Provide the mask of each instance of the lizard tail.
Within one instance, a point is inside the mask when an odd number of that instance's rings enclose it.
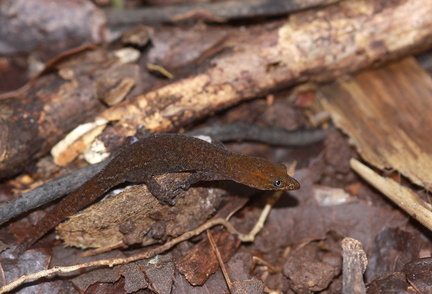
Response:
[[[23,253],[38,240],[42,237],[49,231],[56,226],[62,221],[90,204],[99,198],[112,187],[117,184],[116,183],[100,180],[100,176],[95,176],[88,181],[80,188],[62,200],[49,212],[38,223],[35,228],[24,237],[16,248],[11,252],[15,256],[19,256]]]

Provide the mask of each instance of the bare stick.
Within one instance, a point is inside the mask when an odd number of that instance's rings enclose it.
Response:
[[[230,292],[232,292],[232,284],[225,266],[221,256],[220,252],[214,239],[212,235],[210,230],[207,230],[207,234],[209,241],[216,256],[220,267]]]
[[[87,166],[64,176],[57,178],[34,189],[26,193],[15,199],[5,203],[0,204],[0,224],[1,224],[18,215],[25,212],[36,208],[40,206],[55,200],[77,189],[89,179],[99,172],[110,160],[107,160],[97,164]]]
[[[350,162],[351,168],[355,171],[370,184],[382,193],[405,211],[412,217],[417,220],[427,228],[432,231],[432,212],[428,209],[428,205],[422,200],[411,190],[403,186],[391,179],[382,177],[376,173],[371,169],[355,159],[351,159]]]
[[[328,130],[322,129],[304,130],[288,131],[284,129],[270,128],[257,125],[252,125],[244,123],[230,123],[232,124],[219,125],[215,125],[199,128],[189,132],[187,134],[191,136],[202,135],[206,135],[223,142],[244,140],[245,141],[263,142],[269,144],[278,146],[301,147],[313,144],[321,141],[325,139]]]
[[[32,274],[23,276],[11,283],[0,288],[0,294],[7,292],[30,280],[34,280],[45,277],[60,273],[72,272],[84,268],[95,266],[107,266],[111,267],[115,265],[119,265],[128,263],[143,259],[147,259],[164,252],[168,250],[177,244],[196,236],[216,225],[223,225],[232,234],[236,234],[241,242],[252,242],[263,226],[271,209],[281,196],[282,192],[278,191],[273,194],[269,199],[256,224],[249,234],[242,234],[227,220],[222,218],[212,219],[200,226],[170,241],[159,247],[152,250],[125,258],[118,258],[95,261],[67,267],[57,267]],[[289,169],[289,173],[293,175],[296,163],[294,162]]]
[[[85,268],[96,266],[107,266],[111,267],[117,265],[125,264],[139,260],[151,258],[168,250],[179,243],[198,235],[212,227],[218,225],[224,225],[231,234],[238,234],[240,241],[250,242],[251,238],[248,234],[243,234],[237,231],[231,223],[222,218],[210,220],[204,224],[170,241],[159,247],[152,250],[125,258],[120,258],[108,259],[84,263],[72,266],[62,267],[54,267],[54,268],[23,276],[11,283],[0,288],[0,294],[10,291],[19,286],[27,281],[34,280],[44,277],[51,276],[57,273],[66,273],[76,271]]]
[[[260,231],[263,227],[266,220],[271,210],[271,209],[274,205],[279,199],[282,194],[282,191],[278,191],[274,193],[273,193],[268,200],[258,220],[253,228],[250,232],[249,234],[245,235],[244,236],[243,242],[253,242],[255,238],[255,237]]]

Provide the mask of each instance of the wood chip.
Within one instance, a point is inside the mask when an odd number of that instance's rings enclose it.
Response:
[[[432,80],[429,74],[423,70],[414,58],[408,58],[377,70],[371,70],[358,74],[351,78],[340,79],[333,83],[322,87],[322,91],[326,98],[325,103],[336,125],[349,135],[351,142],[366,161],[380,169],[395,169],[415,183],[422,186],[429,187],[432,183],[432,174],[429,169],[432,164],[432,141],[430,135],[432,131],[432,118],[428,110],[432,108]]]
[[[342,240],[343,270],[343,294],[365,294],[366,290],[365,285],[363,279],[363,274],[368,264],[368,260],[360,242],[357,240],[350,238],[345,238]]]

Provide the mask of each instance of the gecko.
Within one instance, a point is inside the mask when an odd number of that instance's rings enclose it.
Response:
[[[23,238],[14,251],[18,257],[49,231],[65,219],[99,199],[108,191],[114,187],[125,182],[146,184],[149,191],[163,204],[167,203],[175,205],[173,198],[183,190],[187,190],[192,185],[200,181],[230,180],[254,188],[262,190],[296,190],[300,188],[299,182],[288,175],[287,169],[284,164],[276,164],[262,158],[236,153],[227,149],[221,142],[211,143],[201,139],[179,134],[155,134],[140,139],[136,139],[122,147],[106,166],[106,167],[80,187],[62,200],[38,222],[35,228]],[[155,176],[168,173],[178,173],[181,172],[191,172],[185,180],[173,183],[171,187],[163,187],[156,181]]]

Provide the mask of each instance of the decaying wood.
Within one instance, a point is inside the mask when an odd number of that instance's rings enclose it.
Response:
[[[191,231],[189,231],[178,237],[162,245],[151,250],[123,258],[115,258],[98,260],[66,267],[58,266],[53,268],[22,276],[18,279],[0,288],[0,294],[8,292],[29,281],[35,281],[45,277],[49,277],[57,274],[75,272],[87,268],[98,266],[112,267],[118,265],[130,263],[139,260],[151,258],[159,254],[163,253],[180,243],[200,234],[216,225],[229,225],[229,231],[234,234],[238,232],[234,229],[230,223],[223,219],[214,219],[209,221],[197,228]]]
[[[427,110],[432,108],[432,77],[421,68],[412,57],[376,70],[365,71],[351,78],[341,79],[330,85],[322,87],[322,91],[327,98],[325,102],[333,118],[334,123],[349,135],[351,141],[356,147],[363,158],[371,164],[381,169],[394,169],[406,176],[416,184],[429,188],[432,184],[432,175],[430,167],[432,166],[432,141],[430,137],[432,130],[432,118]]]
[[[98,95],[98,83],[110,76],[117,77],[120,81],[124,78],[132,78],[136,81],[139,77],[137,66],[133,64],[123,64],[113,55],[108,54],[101,49],[83,51],[61,62],[52,70],[33,82],[30,88],[18,97],[12,97],[8,99],[0,100],[0,178],[12,176],[24,168],[33,160],[47,154],[52,146],[60,140],[70,131],[80,123],[92,119],[106,107],[96,99]],[[126,96],[128,92],[122,94]]]
[[[170,237],[175,237],[202,224],[206,220],[215,212],[221,202],[222,196],[227,192],[223,189],[213,188],[193,187],[186,191],[181,196],[177,197],[175,206],[163,206],[150,193],[144,184],[124,191],[119,194],[104,201],[95,204],[75,215],[71,216],[69,220],[58,225],[56,230],[59,237],[65,241],[65,245],[83,248],[93,248],[117,246],[121,243],[128,246],[138,244],[145,246],[157,243]],[[269,198],[255,225],[248,234],[235,233],[242,242],[253,242],[256,236],[261,230],[272,208],[282,195],[281,191],[273,193]],[[161,183],[170,182],[186,177],[188,173],[159,175],[157,178]],[[228,227],[229,232],[234,233],[232,228]],[[227,217],[218,213],[218,217]],[[196,211],[192,215],[190,211]],[[292,165],[291,170],[295,168]]]
[[[416,194],[411,190],[401,185],[395,181],[389,178],[385,178],[377,174],[371,169],[353,158],[350,162],[352,169],[355,171],[370,184],[382,193],[411,216],[432,231],[432,213],[430,204],[424,201]]]
[[[363,275],[367,267],[368,261],[365,253],[360,242],[354,239],[350,238],[344,238],[342,241],[343,269],[343,289],[342,294],[366,294],[366,288],[363,279]]]
[[[247,235],[241,233],[236,230],[233,225],[226,220],[221,218],[217,218],[210,220],[198,227],[192,230],[187,232],[176,238],[171,240],[160,246],[145,252],[134,255],[124,258],[116,258],[100,260],[85,263],[72,266],[62,267],[58,266],[54,268],[23,276],[16,280],[0,288],[0,293],[5,293],[12,290],[21,285],[29,281],[34,281],[44,277],[47,277],[55,275],[59,273],[65,273],[74,272],[86,268],[97,266],[107,266],[111,267],[117,265],[129,263],[139,260],[151,258],[168,250],[174,246],[191,238],[198,235],[214,226],[221,225],[225,226],[230,233],[238,235],[239,239],[241,240],[245,238],[248,239]]]
[[[379,62],[392,59],[427,48],[432,42],[430,37],[432,24],[432,3],[419,0],[388,2],[359,0],[342,2],[330,7],[302,12],[292,15],[288,22],[269,25],[263,30],[250,29],[243,34],[254,34],[254,39],[239,37],[237,43],[233,43],[233,50],[212,59],[211,66],[198,75],[187,78],[127,101],[105,111],[101,116],[110,121],[118,121],[119,134],[131,134],[138,124],[154,132],[170,130],[191,121],[249,98],[265,94],[272,90],[307,80],[316,80],[320,81],[332,79],[344,73],[352,72]],[[410,36],[403,39],[399,36]]]
[[[419,0],[389,2],[358,0],[341,2],[325,8],[306,11],[291,15],[288,22],[280,21],[238,32],[234,39],[227,41],[228,46],[224,53],[210,60],[198,75],[183,79],[120,104],[107,110],[101,116],[117,123],[112,131],[112,137],[132,135],[139,125],[153,132],[172,130],[216,111],[250,98],[266,94],[270,91],[308,80],[329,80],[341,74],[355,71],[375,63],[392,59],[424,49],[431,45],[432,3]],[[96,60],[104,59],[102,52],[98,53],[90,52],[92,60],[83,58],[81,65],[76,61],[76,68],[85,67],[79,74],[67,67],[60,71],[60,75],[45,75],[24,98],[2,101],[0,107],[1,112],[0,133],[0,177],[12,176],[34,159],[46,154],[51,147],[73,127],[94,115],[91,111],[97,91],[87,77],[90,72],[92,77],[102,78],[109,65],[101,66]],[[90,64],[97,64],[99,68],[91,68]],[[106,144],[111,136],[105,136]],[[67,103],[80,104],[72,107]],[[137,83],[138,77],[132,77]],[[127,80],[128,89],[131,81]]]
[[[60,224],[56,230],[59,237],[64,240],[65,245],[83,248],[91,248],[108,247],[122,242],[127,245],[139,244],[145,246],[164,241],[168,238],[176,237],[192,229],[205,222],[216,210],[223,198],[225,191],[221,189],[213,188],[192,187],[176,198],[176,205],[172,206],[163,205],[150,193],[145,184],[125,190],[117,195],[106,200],[95,204],[75,215],[70,217],[69,221]],[[168,174],[157,177],[162,184],[187,177],[189,173],[181,173],[177,174]]]

